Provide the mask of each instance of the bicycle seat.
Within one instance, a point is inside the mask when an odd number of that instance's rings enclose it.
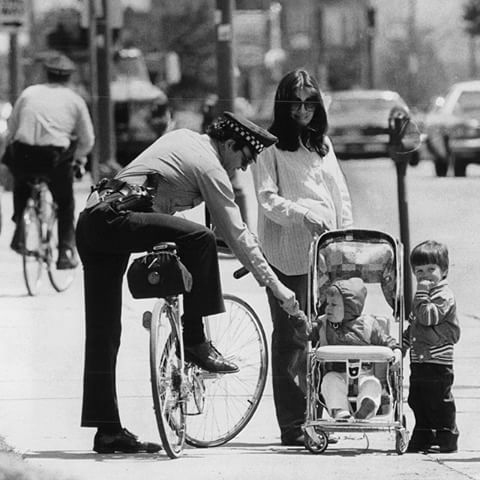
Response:
[[[159,251],[176,252],[177,246],[175,242],[161,242],[153,246],[152,251],[157,252]]]

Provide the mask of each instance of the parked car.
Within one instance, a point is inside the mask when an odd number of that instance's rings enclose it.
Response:
[[[446,176],[450,167],[451,167],[455,176],[465,176],[468,163],[480,163],[480,81],[458,82],[452,85],[445,97],[438,97],[435,101],[425,120],[426,140],[427,147],[433,158],[437,176]]]
[[[328,134],[332,141],[336,153],[339,159],[381,157],[388,156],[389,132],[389,117],[393,107],[400,107],[409,112],[407,105],[397,92],[386,90],[357,90],[351,90],[331,92],[327,97],[329,125]],[[419,154],[415,148],[420,146],[420,131],[415,135],[409,137],[407,148],[413,150],[410,160],[410,164],[418,164]]]

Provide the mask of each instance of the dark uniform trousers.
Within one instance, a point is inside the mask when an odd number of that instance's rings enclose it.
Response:
[[[13,219],[16,224],[24,209],[31,190],[29,183],[34,176],[40,175],[44,177],[58,207],[57,215],[58,221],[58,234],[60,247],[75,248],[74,212],[75,208],[73,186],[74,181],[72,164],[73,160],[73,148],[67,150],[63,148],[52,146],[33,146],[14,141],[12,156],[12,162],[9,166],[14,178],[14,189],[13,196],[14,208]]]
[[[224,312],[224,308],[215,236],[210,229],[185,219],[165,214],[150,212],[117,212],[111,203],[103,202],[80,213],[76,231],[78,251],[83,265],[84,275],[86,330],[82,427],[121,427],[117,403],[116,382],[116,364],[121,334],[122,284],[130,253],[148,251],[156,244],[163,241],[171,241],[177,244],[179,256],[192,275],[193,283],[191,292],[184,295],[184,313],[183,318],[184,344],[191,345],[205,341],[202,316]]]
[[[300,426],[305,422],[306,400],[304,391],[306,379],[306,345],[302,348],[294,340],[294,329],[292,320],[282,308],[270,289],[266,289],[273,323],[272,342],[272,373],[273,393],[277,419],[280,428],[282,441],[288,441],[297,438],[302,432]],[[307,301],[307,291],[308,275],[287,276],[271,266],[275,273],[284,285],[295,292],[301,310],[305,312]]]

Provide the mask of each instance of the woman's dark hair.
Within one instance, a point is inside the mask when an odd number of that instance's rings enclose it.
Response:
[[[321,156],[325,156],[328,152],[329,148],[325,141],[325,137],[328,126],[327,115],[326,111],[318,84],[314,77],[304,70],[298,69],[286,74],[279,83],[275,96],[274,113],[274,118],[269,130],[273,134],[278,137],[277,147],[282,150],[295,151],[299,148],[300,144],[299,137],[305,146],[310,150],[318,152]],[[299,126],[291,116],[291,106],[296,99],[296,93],[300,88],[305,88],[311,91],[311,99],[317,103],[312,120],[308,126],[304,127]]]
[[[449,265],[449,256],[447,246],[434,240],[427,240],[416,246],[412,251],[410,257],[410,262],[412,267],[421,266],[429,264],[434,264],[439,266],[444,273],[448,272]]]

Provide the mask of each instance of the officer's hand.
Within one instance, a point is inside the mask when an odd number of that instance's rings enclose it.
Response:
[[[290,315],[295,316],[299,315],[300,311],[299,304],[296,298],[295,293],[278,281],[275,286],[271,288],[273,293],[278,300],[282,308]]]
[[[308,211],[304,216],[303,220],[305,225],[312,235],[320,235],[329,230],[331,230],[329,226],[322,217],[315,213],[316,212]]]
[[[293,341],[300,347],[304,348],[309,340],[311,340],[312,326],[307,317],[303,311],[299,310],[299,314],[295,316],[290,316],[294,329]]]

